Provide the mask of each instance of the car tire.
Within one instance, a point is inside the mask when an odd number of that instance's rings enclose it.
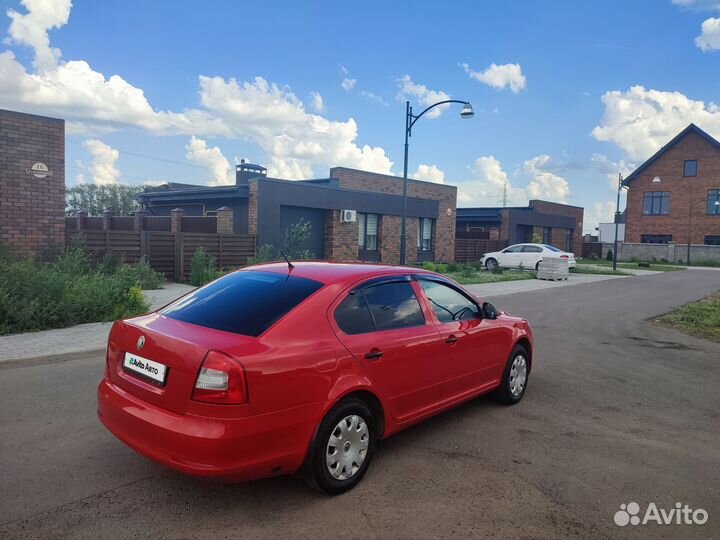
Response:
[[[370,409],[364,401],[352,398],[340,402],[328,412],[318,428],[310,455],[309,480],[312,486],[327,494],[337,495],[352,489],[362,479],[370,464],[375,450],[376,438],[375,420]],[[342,446],[336,446],[339,442]],[[362,460],[358,464],[356,460]]]
[[[496,259],[491,257],[492,258],[488,258],[485,262],[485,266],[487,270],[492,270],[498,267],[498,263]]]
[[[530,358],[526,349],[520,345],[516,345],[513,349],[508,359],[502,378],[501,384],[494,393],[494,397],[503,404],[509,405],[513,405],[519,402],[522,398],[527,388],[530,370]]]

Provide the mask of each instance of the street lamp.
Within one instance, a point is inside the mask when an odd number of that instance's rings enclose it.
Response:
[[[412,108],[409,101],[406,101],[406,122],[405,135],[404,158],[403,181],[403,207],[401,229],[400,264],[404,265],[406,261],[406,252],[407,236],[406,231],[407,209],[407,198],[408,176],[407,178],[408,164],[409,138],[411,137],[412,128],[416,121],[427,112],[435,107],[445,104],[454,103],[462,104],[463,106],[460,114],[461,118],[468,119],[474,117],[474,112],[472,106],[469,102],[457,100],[443,100],[430,106],[425,109],[418,115],[413,115]]]
[[[617,262],[618,240],[619,219],[621,214],[619,208],[620,205],[621,191],[624,186],[622,173],[619,173],[618,178],[617,199],[615,217],[615,233],[613,254],[612,267],[614,272],[617,268]],[[653,182],[660,181],[659,177],[654,177]]]

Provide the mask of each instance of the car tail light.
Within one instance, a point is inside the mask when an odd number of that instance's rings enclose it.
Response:
[[[563,259],[567,259],[570,257],[567,255],[561,255],[560,258]]]
[[[247,402],[247,389],[244,369],[237,361],[225,354],[217,351],[210,351],[206,356],[198,375],[192,396],[193,400],[211,403],[226,404],[241,404]]]

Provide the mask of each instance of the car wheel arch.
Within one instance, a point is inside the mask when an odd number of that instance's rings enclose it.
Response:
[[[524,348],[527,353],[528,357],[527,362],[528,360],[528,372],[531,371],[533,363],[532,359],[533,353],[530,341],[525,335],[514,341],[513,347],[520,346]]]

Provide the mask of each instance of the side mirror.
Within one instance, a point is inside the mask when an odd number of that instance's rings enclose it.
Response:
[[[482,311],[483,317],[492,320],[497,319],[499,313],[495,306],[485,301],[482,305]]]

